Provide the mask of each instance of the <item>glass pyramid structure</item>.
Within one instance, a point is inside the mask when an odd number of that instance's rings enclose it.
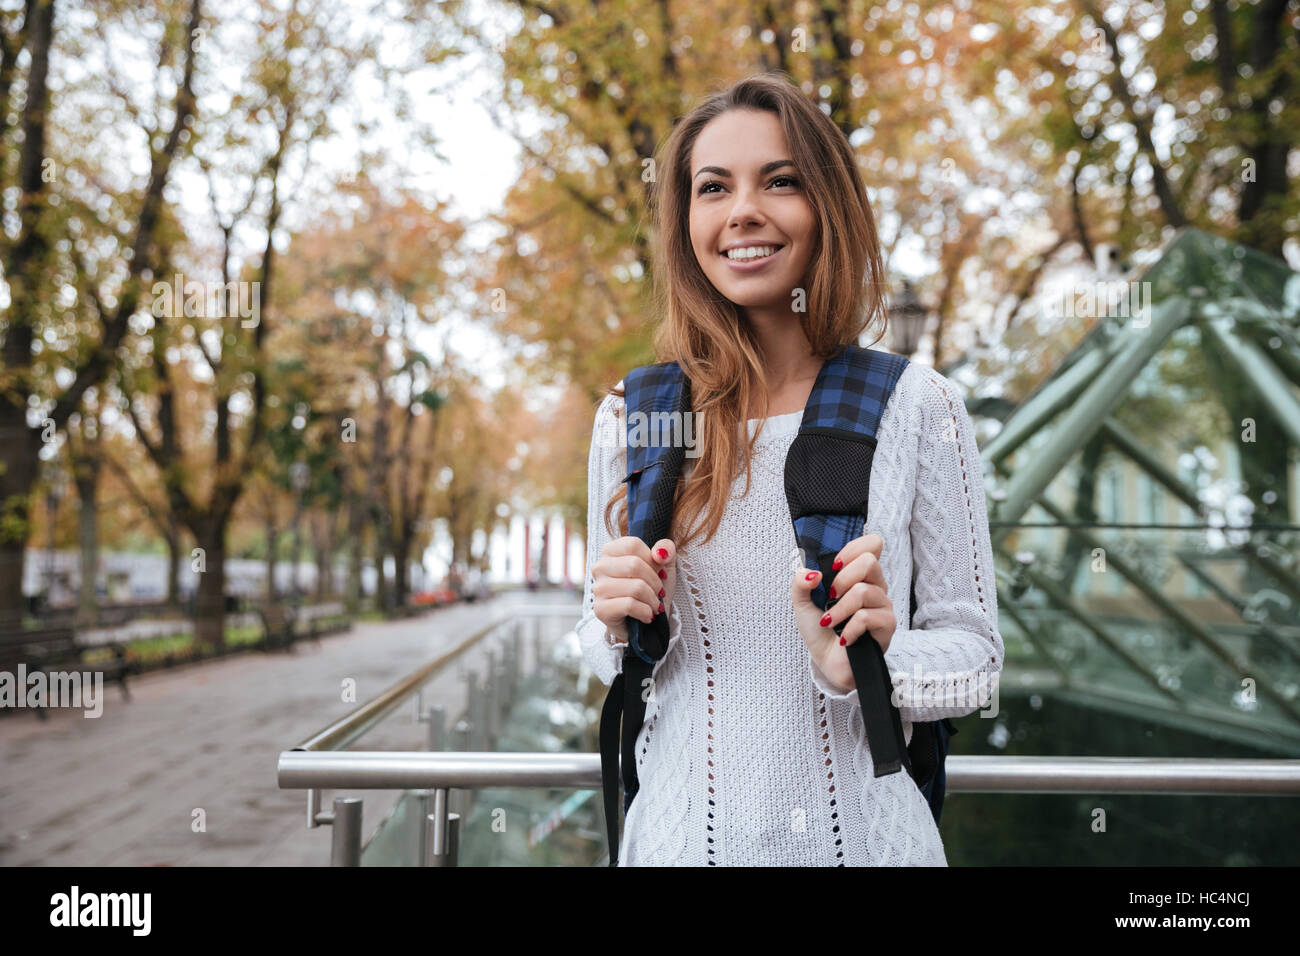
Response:
[[[1063,306],[1090,329],[1057,367],[1006,412],[999,432],[981,448],[997,564],[1000,623],[1008,649],[1001,692],[1047,693],[1158,725],[1172,726],[1290,756],[1300,755],[1300,275],[1283,261],[1189,227],[1176,233],[1149,268],[1103,287],[1077,290]]]

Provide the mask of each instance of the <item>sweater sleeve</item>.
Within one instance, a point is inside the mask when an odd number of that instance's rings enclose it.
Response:
[[[605,397],[596,413],[589,453],[586,567],[582,616],[575,629],[585,658],[602,683],[610,685],[617,674],[621,673],[627,638],[626,626],[610,630],[594,614],[594,582],[592,568],[611,537],[606,530],[604,519],[606,505],[626,475],[626,449],[620,437],[625,435],[622,416],[624,400],[611,393]],[[668,606],[670,635],[668,649],[670,654],[680,639],[681,626],[675,602]]]
[[[1005,652],[999,631],[992,554],[980,457],[970,419],[956,387],[938,371],[924,367],[919,407],[913,412],[917,434],[918,460],[910,529],[917,607],[909,628],[897,628],[885,656],[901,718],[905,722],[927,722],[969,714],[987,705],[996,688]],[[846,692],[831,685],[810,658],[813,680],[827,697],[857,702],[857,689]],[[899,603],[908,601],[906,592],[900,597],[891,595],[900,624]]]

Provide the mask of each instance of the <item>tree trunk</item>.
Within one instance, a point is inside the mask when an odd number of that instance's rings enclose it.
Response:
[[[21,118],[23,136],[18,168],[21,191],[17,207],[22,227],[3,264],[9,302],[3,322],[6,328],[0,365],[8,380],[0,395],[0,529],[0,631],[22,628],[25,601],[22,589],[25,549],[30,530],[31,496],[39,468],[40,435],[26,427],[27,395],[34,393],[31,349],[43,279],[42,268],[47,249],[46,234],[39,223],[47,207],[43,172],[48,102],[48,76],[53,33],[54,3],[28,4],[24,27],[30,64],[26,76],[26,99]]]
[[[267,600],[271,602],[275,601],[277,594],[275,582],[275,566],[279,535],[274,522],[267,521],[265,528],[267,546],[266,563],[266,590]]]
[[[334,584],[332,570],[332,537],[331,532],[332,520],[330,514],[322,513],[318,520],[309,518],[309,528],[311,533],[317,576],[315,596],[318,601],[327,601],[334,594]]]
[[[1290,186],[1287,164],[1295,139],[1293,126],[1269,118],[1273,101],[1284,103],[1291,97],[1291,69],[1277,73],[1269,88],[1253,98],[1248,109],[1234,111],[1244,133],[1240,152],[1256,161],[1255,175],[1243,185],[1239,198],[1238,222],[1235,239],[1277,258],[1283,258],[1283,245],[1287,235],[1285,202]],[[1252,19],[1254,31],[1248,58],[1255,75],[1262,74],[1274,66],[1279,55],[1287,56],[1284,51],[1285,22],[1289,5],[1285,0],[1270,0],[1257,5]]]
[[[387,559],[391,551],[391,534],[386,514],[378,520],[375,529],[374,561],[376,570],[376,595],[377,607],[382,610],[387,611],[393,608],[391,591],[388,581],[386,570]]]
[[[36,483],[39,447],[38,436],[28,429],[23,418],[23,410],[6,402],[0,402],[0,448],[4,449],[5,459],[0,465],[0,632],[21,628],[26,606],[22,589],[26,543],[30,530],[32,490]]]
[[[224,645],[225,585],[225,521],[208,517],[200,527],[195,529],[198,545],[202,552],[203,563],[200,577],[195,614],[195,630],[197,639],[201,646],[210,651],[215,651]]]
[[[179,567],[182,557],[180,534],[178,529],[173,529],[165,535],[169,558],[167,578],[167,603],[173,607],[179,607],[180,603],[179,572]]]
[[[407,604],[409,591],[409,555],[410,541],[407,535],[403,534],[395,544],[393,555],[395,567],[394,584],[394,607],[402,607]]]
[[[96,589],[98,566],[98,549],[96,495],[100,466],[96,460],[82,460],[75,470],[74,484],[78,496],[80,508],[78,519],[80,560],[80,583],[77,619],[79,626],[90,626],[97,618],[97,596]]]
[[[363,594],[363,547],[365,516],[364,509],[357,495],[352,495],[349,500],[348,515],[349,556],[348,582],[346,592],[346,605],[349,612],[355,614],[360,610]]]

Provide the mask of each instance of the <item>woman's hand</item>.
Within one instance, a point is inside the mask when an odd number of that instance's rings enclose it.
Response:
[[[670,539],[662,539],[649,549],[639,537],[625,536],[609,541],[603,548],[600,558],[593,567],[593,612],[619,644],[626,644],[629,639],[626,622],[629,616],[648,623],[672,601],[675,585],[675,545]]]
[[[846,649],[868,631],[883,651],[887,650],[897,625],[879,558],[884,543],[879,535],[871,534],[850,541],[837,555],[833,568],[837,571],[830,583],[829,596],[840,598],[824,613],[811,601],[811,593],[819,584],[820,572],[802,568],[796,572],[792,586],[792,599],[800,632],[817,667],[834,686],[854,690],[855,684]],[[838,637],[832,628],[847,619],[842,635]]]

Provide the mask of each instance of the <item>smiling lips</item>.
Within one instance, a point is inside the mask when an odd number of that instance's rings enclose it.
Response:
[[[769,258],[781,249],[781,244],[771,244],[734,247],[720,253],[723,257],[732,262],[747,262]]]

